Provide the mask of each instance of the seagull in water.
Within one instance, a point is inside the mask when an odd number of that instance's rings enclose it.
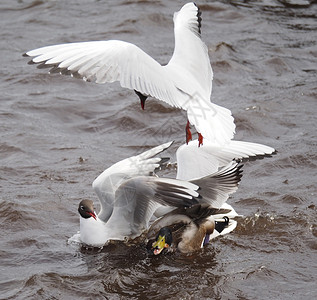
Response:
[[[145,100],[150,96],[187,111],[186,140],[187,144],[192,138],[190,125],[194,126],[198,133],[199,147],[203,142],[203,137],[221,145],[231,140],[235,132],[235,124],[230,110],[210,102],[213,74],[208,54],[208,49],[201,37],[201,12],[195,3],[186,3],[178,12],[174,13],[174,24],[175,46],[173,54],[167,65],[162,65],[135,45],[127,42],[116,40],[83,42],[63,44],[44,47],[29,51],[24,55],[34,57],[30,63],[40,64],[38,68],[51,67],[50,72],[70,75],[101,84],[108,82],[119,81],[122,87],[133,89],[140,98],[142,110],[144,108]]]
[[[168,142],[137,155],[118,162],[107,169],[96,178],[93,183],[93,188],[99,197],[101,209],[99,213],[95,212],[93,201],[84,199],[79,204],[78,211],[80,215],[80,232],[72,237],[69,241],[81,242],[90,246],[101,247],[111,240],[129,240],[139,236],[149,228],[149,223],[152,216],[161,217],[177,208],[183,210],[198,205],[202,205],[207,208],[211,207],[214,216],[218,212],[218,217],[222,219],[224,212],[228,219],[237,215],[233,208],[225,202],[229,196],[237,190],[241,177],[241,167],[236,161],[231,161],[228,165],[216,172],[205,177],[190,181],[168,178],[161,178],[153,175],[156,170],[166,163],[168,159],[157,157],[157,155],[171,146],[172,142]],[[237,222],[233,221],[225,224],[231,226],[227,233],[235,228]],[[178,161],[179,166],[184,162]],[[168,209],[160,211],[160,208]]]
[[[176,151],[177,174],[176,179],[155,177],[155,171],[167,163],[168,159],[157,157],[157,155],[169,148],[173,142],[166,143],[151,149],[140,154],[123,160],[116,163],[100,174],[94,181],[92,186],[99,199],[101,210],[97,215],[92,200],[83,200],[79,203],[78,210],[80,217],[80,232],[69,239],[70,242],[81,242],[89,246],[102,247],[110,240],[123,240],[136,238],[149,228],[151,218],[158,218],[154,225],[150,229],[150,234],[161,225],[175,223],[174,213],[191,216],[199,205],[203,206],[202,210],[198,209],[203,217],[211,213],[210,221],[215,222],[215,230],[205,238],[203,244],[217,236],[229,233],[236,227],[236,221],[232,219],[238,215],[231,205],[226,202],[230,194],[236,191],[241,177],[238,164],[234,160],[262,157],[274,153],[274,149],[264,145],[253,143],[234,141],[228,146],[221,146],[207,143],[202,147],[197,147],[198,140],[182,145]],[[229,221],[223,222],[224,217],[229,217]],[[192,210],[185,210],[190,207],[197,207]]]

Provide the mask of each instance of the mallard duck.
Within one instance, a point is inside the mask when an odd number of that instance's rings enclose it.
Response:
[[[168,251],[179,251],[186,254],[191,253],[200,249],[212,239],[216,236],[231,232],[236,226],[236,221],[229,219],[226,215],[220,220],[220,215],[230,214],[232,209],[214,208],[207,204],[198,204],[190,207],[178,208],[158,219],[152,224],[147,234],[148,243],[147,244],[147,248],[155,255],[159,255],[165,248]]]
[[[230,110],[210,102],[213,74],[209,58],[207,47],[201,38],[201,13],[197,5],[191,2],[184,5],[178,12],[174,13],[174,23],[175,45],[173,54],[168,64],[163,66],[134,44],[117,40],[82,42],[56,45],[45,47],[26,52],[26,56],[34,57],[31,62],[38,64],[40,68],[45,67],[51,67],[50,72],[55,73],[67,74],[100,84],[117,81],[124,87],[134,90],[140,98],[142,109],[148,96],[154,97],[171,105],[187,111],[186,141],[191,140],[190,124],[194,125],[199,135],[200,145],[203,137],[224,144],[234,137],[235,127]]]
[[[93,187],[100,200],[101,209],[98,215],[95,211],[92,200],[83,200],[79,203],[78,210],[80,217],[80,233],[74,236],[70,241],[79,241],[90,246],[102,247],[110,240],[124,240],[136,238],[149,228],[149,223],[152,216],[160,217],[176,208],[182,208],[204,203],[220,208],[224,205],[229,195],[237,190],[241,175],[240,168],[237,162],[232,161],[224,168],[208,176],[191,181],[153,176],[153,172],[163,164],[167,162],[166,158],[154,157],[172,145],[172,141],[161,145],[137,155],[123,160],[108,168],[94,180]],[[159,212],[163,207],[168,210]],[[180,166],[183,161],[179,161]]]

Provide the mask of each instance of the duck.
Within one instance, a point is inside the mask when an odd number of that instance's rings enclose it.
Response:
[[[220,220],[219,215],[230,213],[230,209],[220,208],[221,209],[215,208],[207,204],[199,204],[188,207],[178,208],[158,219],[151,225],[147,233],[147,250],[157,256],[163,252],[173,252],[178,251],[184,254],[190,254],[202,248],[217,236],[226,234],[234,230],[237,224],[235,220],[229,219],[226,215]]]
[[[223,208],[218,213],[235,214],[234,210],[226,202],[230,194],[235,192],[241,179],[241,166],[237,161],[232,161],[226,166],[207,176],[189,181],[173,178],[157,177],[155,171],[163,167],[167,162],[169,158],[162,158],[157,155],[169,148],[173,141],[155,147],[142,153],[125,159],[114,164],[101,173],[93,182],[92,186],[99,199],[101,209],[97,215],[92,199],[82,199],[77,209],[80,216],[80,231],[68,240],[71,242],[79,242],[87,246],[96,247],[103,247],[111,241],[130,241],[140,236],[150,228],[150,221],[164,216],[175,209],[186,209],[198,204],[207,204],[216,209]],[[159,212],[162,207],[169,210]]]
[[[221,206],[213,207],[208,204],[198,204],[191,207],[186,207],[175,209],[168,207],[162,207],[158,208],[157,218],[148,230],[146,237],[148,242],[146,246],[150,253],[157,255],[163,252],[173,252],[178,251],[184,254],[188,254],[197,251],[206,245],[215,238],[230,233],[235,229],[237,225],[236,217],[240,216],[231,205],[226,202],[229,196],[225,193]],[[216,143],[205,140],[204,147],[197,147],[199,140],[194,140],[182,145],[176,150],[177,170],[176,178],[180,180],[185,180],[194,181],[210,174],[214,174],[233,160],[240,161],[246,161],[260,159],[273,156],[277,152],[274,148],[262,144],[240,141],[231,141],[225,145],[220,145]]]
[[[50,73],[59,73],[81,78],[86,81],[90,81],[99,84],[118,81],[122,87],[134,90],[140,100],[142,109],[144,109],[145,102],[148,97],[153,97],[170,105],[187,111],[187,122],[185,127],[186,143],[192,140],[191,126],[194,126],[198,134],[199,146],[203,144],[204,138],[220,144],[224,144],[232,139],[235,133],[235,125],[231,111],[210,101],[212,87],[213,73],[208,53],[208,49],[201,36],[201,29],[202,21],[200,9],[195,3],[191,2],[184,5],[179,11],[173,14],[175,44],[173,53],[167,65],[162,65],[137,46],[128,42],[117,40],[80,42],[55,45],[42,47],[26,52],[24,56],[32,57],[30,64],[38,64],[38,68],[50,67]]]

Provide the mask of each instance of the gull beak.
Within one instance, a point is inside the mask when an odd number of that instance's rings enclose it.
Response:
[[[169,247],[170,246],[166,243],[165,242],[165,236],[159,236],[157,240],[152,244],[152,247],[154,255],[157,255],[161,253],[164,249]]]
[[[97,220],[97,218],[94,212],[88,212],[88,214],[96,220]]]

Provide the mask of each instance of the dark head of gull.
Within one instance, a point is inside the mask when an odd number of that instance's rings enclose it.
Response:
[[[96,221],[96,214],[95,216],[93,201],[89,200],[82,200],[79,204],[78,211],[81,216],[82,217],[86,219],[93,217]]]

